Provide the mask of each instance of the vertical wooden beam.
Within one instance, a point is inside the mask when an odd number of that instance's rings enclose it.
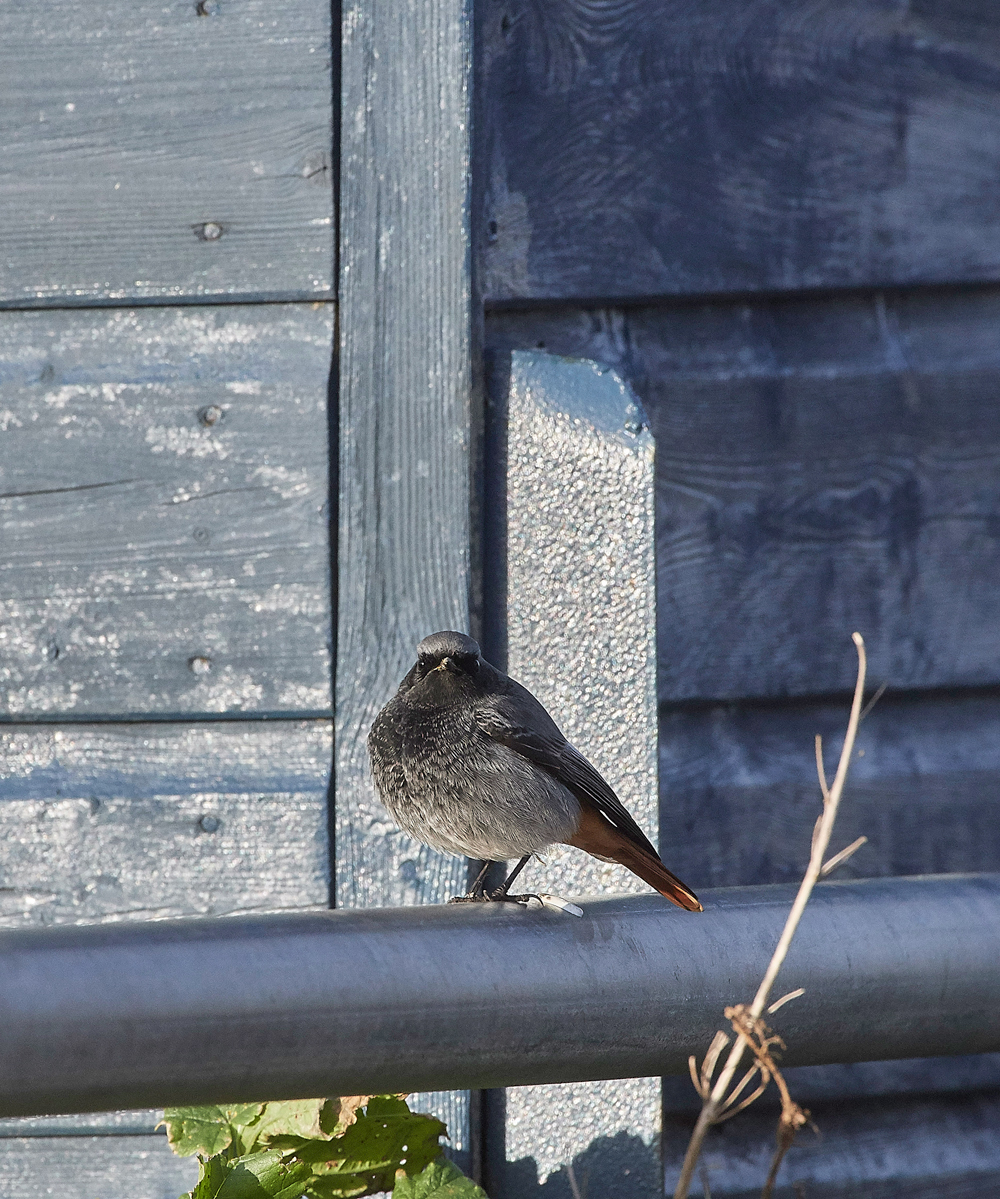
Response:
[[[468,0],[347,0],[343,10],[340,247],[340,436],[338,644],[336,694],[336,903],[343,907],[441,901],[465,889],[466,862],[441,856],[406,838],[389,820],[371,789],[365,742],[370,723],[414,660],[416,643],[438,629],[468,630],[469,613],[471,310],[469,212],[471,27]],[[454,1148],[468,1145],[468,1096],[435,1096],[435,1106],[447,1121]]]
[[[507,628],[509,673],[539,697],[568,737],[603,774],[655,844],[658,830],[654,488],[654,443],[637,400],[617,374],[592,362],[532,352],[512,354],[507,411]],[[657,1148],[660,1126],[660,1079],[646,1078],[509,1089],[506,1100],[506,1158],[511,1162],[533,1157],[540,1179],[563,1170],[572,1190],[596,1195],[648,1199],[662,1193]],[[619,865],[604,863],[567,847],[552,847],[543,864],[532,864],[524,885],[568,896],[649,891],[647,886]],[[535,1170],[504,1170],[503,1199],[525,1199],[536,1192]]]

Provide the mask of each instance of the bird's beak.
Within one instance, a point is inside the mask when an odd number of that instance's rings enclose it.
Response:
[[[435,669],[435,671],[439,671],[443,670],[447,672],[456,672],[457,668],[455,662],[450,656],[446,656]]]

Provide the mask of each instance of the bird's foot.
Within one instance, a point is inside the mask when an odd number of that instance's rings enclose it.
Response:
[[[535,894],[519,894],[515,895],[505,892],[500,888],[487,897],[493,902],[504,902],[515,903],[523,906],[527,906],[531,900],[538,900],[540,904],[542,902],[539,896]]]
[[[477,893],[470,893],[463,896],[456,896],[449,899],[448,903],[454,904],[459,903],[475,903],[490,902],[491,897],[481,892]]]

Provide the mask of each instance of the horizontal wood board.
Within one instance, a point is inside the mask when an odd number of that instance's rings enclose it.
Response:
[[[886,1105],[931,1094],[943,1095],[960,1092],[1000,1092],[1000,1053],[880,1061],[819,1066],[785,1067],[782,1073],[795,1100],[805,1107],[850,1099],[882,1100]],[[664,1111],[675,1115],[686,1113],[697,1115],[702,1105],[687,1076],[664,1078]],[[780,1112],[780,1098],[777,1088],[769,1088],[755,1103],[758,1111]]]
[[[488,301],[628,297],[992,280],[1000,273],[1000,225],[994,194],[1000,165],[1000,14],[992,0],[928,0],[899,4],[875,0],[558,0],[485,0],[479,7],[482,111],[478,156],[487,189],[476,236]]]
[[[330,304],[3,312],[0,327],[0,715],[13,718],[220,713],[330,713],[331,661],[327,410],[334,313]]]
[[[3,1199],[37,1199],[41,1196],[57,1196],[62,1199],[173,1199],[194,1185],[198,1174],[197,1158],[177,1158],[169,1146],[163,1133],[149,1136],[110,1137],[0,1138],[0,1175],[3,1179]]]
[[[633,386],[648,411],[656,438],[660,697],[663,702],[818,694],[849,690],[856,665],[848,637],[857,628],[867,639],[872,680],[898,688],[988,686],[1000,680],[1000,489],[1000,291],[982,289],[968,292],[918,292],[594,310],[493,313],[487,324],[487,344],[496,351],[543,346],[551,352],[591,357],[618,370]]]
[[[196,298],[329,298],[334,286],[332,71],[330,5],[323,0],[293,0],[279,8],[260,0],[137,0],[124,8],[111,0],[48,0],[40,5],[5,5],[0,68],[0,206],[4,214],[0,278],[0,305]]]
[[[1000,1191],[1000,1091],[992,1090],[938,1098],[927,1096],[887,1103],[881,1100],[817,1103],[810,1107],[819,1135],[806,1128],[800,1133],[781,1167],[774,1199],[915,1199],[983,1199]],[[777,1113],[755,1108],[709,1132],[702,1158],[713,1199],[758,1199],[773,1152]],[[676,1183],[694,1117],[666,1117],[664,1133],[665,1181],[668,1195]]]
[[[330,880],[327,802],[332,756],[332,722],[310,721],[11,726],[1,730],[0,835],[4,848],[0,870],[0,927],[97,922],[322,907],[329,905]]]
[[[152,1109],[33,1117],[17,1117],[0,1119],[0,1138],[48,1138],[83,1135],[96,1135],[112,1137],[125,1136],[153,1136],[156,1132],[156,1128],[162,1118],[162,1110]]]
[[[661,847],[687,882],[696,888],[796,881],[807,863],[812,828],[821,806],[814,756],[814,736],[823,735],[828,776],[832,777],[846,724],[848,703],[808,704],[755,707],[732,705],[662,712],[660,741]],[[839,871],[838,878],[1000,870],[1000,695],[992,695],[883,697],[861,726],[836,830],[837,850],[863,834],[870,839]]]

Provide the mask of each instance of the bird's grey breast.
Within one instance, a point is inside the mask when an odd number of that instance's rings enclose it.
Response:
[[[579,823],[579,805],[575,797],[557,780],[516,752],[487,735],[476,720],[477,704],[426,706],[408,703],[395,740],[399,769],[378,769],[373,766],[384,803],[398,823],[415,838],[446,852],[482,859],[507,860],[535,852],[572,835]]]

